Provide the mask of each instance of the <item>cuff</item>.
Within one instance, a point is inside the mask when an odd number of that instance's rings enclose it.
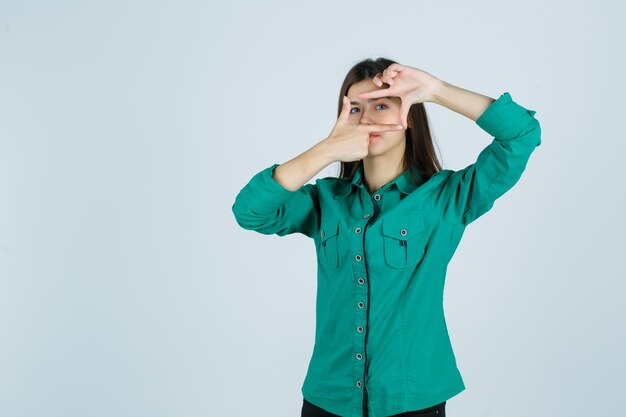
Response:
[[[527,109],[514,102],[508,92],[505,92],[486,109],[476,121],[476,124],[492,136],[502,140],[513,139],[518,136],[531,121],[534,117],[536,111]]]
[[[248,184],[245,188],[246,192],[246,199],[250,207],[258,214],[273,213],[279,208],[297,192],[285,188],[276,181],[272,176],[275,168],[280,165],[276,163],[266,168],[254,175]]]

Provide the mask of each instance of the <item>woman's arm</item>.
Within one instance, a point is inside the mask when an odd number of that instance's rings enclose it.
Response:
[[[294,191],[284,187],[274,179],[273,175],[279,164],[275,163],[256,173],[238,193],[232,206],[232,211],[237,222],[242,228],[255,231],[264,234],[275,234],[282,236],[293,233],[301,233],[311,237],[317,232],[319,221],[319,194],[317,184],[305,184]]]
[[[434,102],[469,118],[475,122],[486,109],[495,101],[493,98],[477,93],[458,87],[439,79],[431,91],[431,97],[426,101]]]
[[[373,78],[373,82],[380,87],[384,83],[388,84],[389,88],[360,93],[358,96],[363,99],[387,96],[396,96],[401,98],[401,118],[402,124],[406,128],[409,109],[414,103],[433,102],[444,106],[475,121],[479,118],[482,113],[495,101],[493,98],[483,95],[452,85],[421,69],[394,63]]]
[[[537,111],[524,108],[513,100],[509,93],[505,92],[482,112],[475,123],[494,138],[492,142],[480,152],[475,162],[458,171],[445,170],[439,175],[445,175],[442,188],[436,199],[436,203],[442,207],[444,217],[455,223],[460,223],[466,226],[491,209],[497,199],[514,186],[520,178],[532,153],[541,143],[541,126],[534,116]]]
[[[369,125],[353,124],[348,121],[351,109],[350,101],[344,95],[342,109],[333,129],[327,138],[318,143],[313,147],[295,158],[277,167],[274,173],[274,179],[285,188],[295,191],[319,172],[326,166],[335,161],[357,161],[367,156],[370,141],[369,132],[380,132],[403,129],[401,125],[373,124]]]
[[[297,190],[306,183],[323,169],[334,161],[334,157],[332,152],[326,141],[320,141],[306,151],[294,158],[276,167],[273,174],[273,179],[286,189],[293,191]]]
[[[357,161],[368,154],[369,141],[369,132],[399,130],[403,127],[398,125],[375,124],[365,125],[349,123],[350,101],[344,96],[342,110],[330,135],[290,161],[280,164],[274,164],[257,173],[241,190],[236,197],[232,209],[237,222],[243,228],[266,234],[277,234],[281,236],[298,232],[312,237],[319,227],[320,215],[319,192],[317,184],[306,184],[311,178],[332,162],[339,161]]]
[[[453,222],[466,226],[488,211],[497,199],[514,186],[520,178],[532,153],[541,143],[541,126],[534,116],[537,111],[524,108],[513,100],[508,92],[503,93],[497,100],[451,85],[420,69],[393,63],[374,77],[374,83],[380,87],[384,83],[388,84],[389,88],[360,93],[359,98],[371,98],[387,96],[399,96],[402,101],[401,114],[403,126],[407,126],[407,116],[411,105],[428,101],[440,104],[473,120],[476,124],[493,137],[492,141],[478,156],[476,162],[459,171],[445,170],[438,173],[443,185],[435,191],[435,204],[442,206],[443,217]]]

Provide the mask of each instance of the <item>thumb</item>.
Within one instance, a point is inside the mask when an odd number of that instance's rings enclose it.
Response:
[[[405,130],[408,128],[408,116],[409,110],[411,106],[410,104],[406,104],[402,102],[400,111],[401,117],[400,123],[401,123]]]
[[[342,99],[343,100],[343,104],[341,112],[338,119],[343,122],[347,122],[348,121],[348,117],[350,113],[350,102],[348,98],[344,95]]]

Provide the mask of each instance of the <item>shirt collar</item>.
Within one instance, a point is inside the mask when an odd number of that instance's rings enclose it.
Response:
[[[405,194],[409,194],[413,191],[420,185],[423,183],[423,177],[419,173],[416,168],[411,167],[406,170],[398,177],[390,182],[392,187],[394,183],[399,190],[399,191]],[[353,190],[354,186],[361,187],[363,186],[363,165],[360,164],[351,181],[344,180],[335,198],[343,198],[350,194]],[[418,179],[417,183],[412,179],[411,172],[415,173]]]

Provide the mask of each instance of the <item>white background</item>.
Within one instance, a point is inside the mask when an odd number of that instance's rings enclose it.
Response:
[[[506,90],[518,104],[536,111],[542,127],[542,145],[534,152],[519,183],[468,229],[448,269],[445,293],[446,319],[466,390],[448,401],[446,411],[450,417],[497,417],[621,415],[626,371],[626,306],[624,145],[624,2],[615,1],[492,1],[196,2],[168,1],[44,2],[0,1],[0,416],[180,416],[300,416],[301,388],[314,342],[316,265],[313,241],[302,235],[268,236],[240,229],[230,209],[238,192],[261,168],[293,158],[327,136],[334,125],[340,84],[348,69],[363,58],[383,56],[426,71],[450,83],[497,99]],[[463,169],[493,140],[469,119],[433,103],[425,103],[444,168]],[[319,177],[338,175],[338,163],[320,172]]]

